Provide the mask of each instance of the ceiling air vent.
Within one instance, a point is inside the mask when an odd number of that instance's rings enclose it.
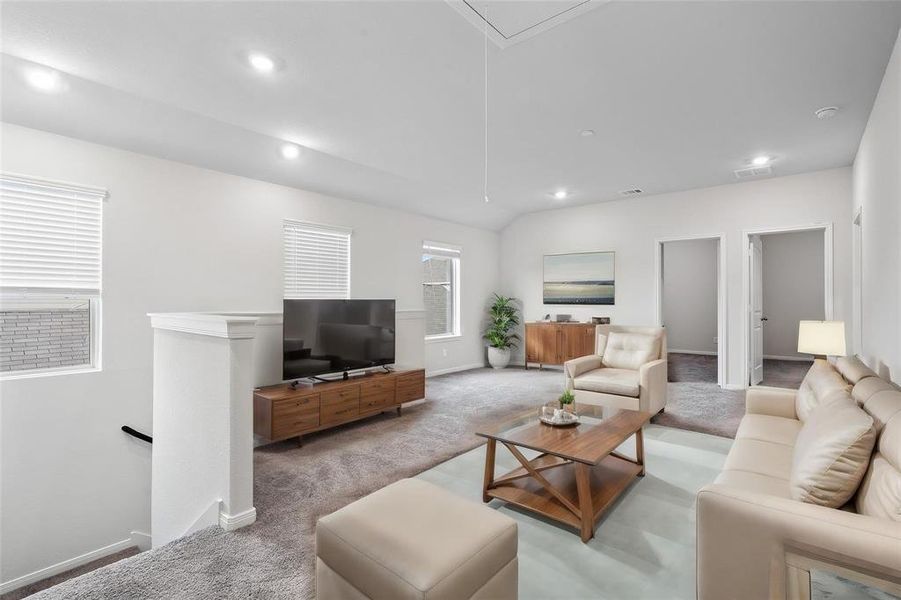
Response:
[[[764,176],[772,174],[772,168],[769,164],[765,166],[756,166],[735,170],[734,173],[737,179],[745,179]]]
[[[620,191],[619,194],[622,196],[630,196],[637,195],[642,193],[642,190],[635,188],[637,189],[629,189]]]

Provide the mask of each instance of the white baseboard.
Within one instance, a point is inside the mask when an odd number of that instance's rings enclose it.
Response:
[[[19,588],[42,580],[75,568],[126,549],[135,545],[133,538],[128,538],[109,545],[27,574],[5,582],[0,583],[0,594],[4,594]]]
[[[814,358],[810,357],[787,356],[769,355],[763,355],[763,359],[776,360],[792,361],[805,362],[812,362]]]
[[[474,363],[470,364],[444,369],[430,371],[426,371],[426,377],[430,377],[447,374],[481,368],[487,366],[483,363]]]
[[[143,552],[152,548],[152,536],[148,533],[136,531],[131,531],[131,537],[132,545],[136,546]]]
[[[723,389],[737,391],[741,390],[745,390],[749,387],[744,385],[738,384],[723,384],[722,387]]]
[[[255,522],[257,515],[255,507],[251,508],[234,515],[230,515],[223,512],[219,513],[219,524],[222,529],[226,531],[232,531],[250,525]]]
[[[689,354],[698,355],[712,356],[716,356],[719,354],[715,351],[702,351],[679,349],[674,349],[668,348],[667,353]]]

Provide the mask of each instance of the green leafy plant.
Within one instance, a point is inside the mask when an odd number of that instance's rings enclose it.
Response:
[[[572,391],[567,389],[563,391],[563,392],[559,398],[560,407],[561,409],[566,407],[566,405],[570,405],[574,403],[575,397]]]
[[[510,331],[519,324],[518,312],[513,299],[494,293],[494,300],[488,310],[489,323],[483,338],[488,341],[488,345],[495,348],[506,349],[516,346],[520,336]]]

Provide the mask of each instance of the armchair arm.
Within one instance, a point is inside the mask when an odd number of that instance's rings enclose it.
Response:
[[[793,419],[798,419],[795,407],[796,390],[772,387],[756,386],[748,389],[746,393],[746,414],[754,414],[775,416]]]
[[[586,372],[596,369],[601,368],[602,364],[601,356],[595,355],[588,355],[564,362],[564,370],[568,385],[576,377]]]
[[[641,365],[639,369],[639,384],[640,388],[639,403],[639,410],[650,412],[656,414],[666,406],[667,380],[667,359],[658,359]]]
[[[889,581],[897,581],[901,574],[901,523],[714,484],[699,490],[697,501],[697,580],[698,600],[756,598],[786,598],[786,551],[814,556],[833,564]]]

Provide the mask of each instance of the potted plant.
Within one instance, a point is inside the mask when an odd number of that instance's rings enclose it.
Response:
[[[569,412],[574,412],[575,401],[575,397],[573,391],[566,388],[561,395],[558,400],[560,405],[560,408]]]
[[[518,312],[513,299],[495,293],[494,300],[489,308],[489,325],[483,337],[488,341],[488,354],[489,364],[496,369],[506,368],[510,361],[511,348],[515,347],[519,336],[510,331],[519,324]]]

